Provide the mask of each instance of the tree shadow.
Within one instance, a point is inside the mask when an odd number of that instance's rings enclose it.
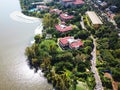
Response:
[[[40,67],[39,68],[39,63],[34,63],[33,65],[32,60],[28,59],[26,59],[27,63],[27,65],[28,65],[30,69],[34,69],[34,73],[38,73],[36,72],[38,71]]]

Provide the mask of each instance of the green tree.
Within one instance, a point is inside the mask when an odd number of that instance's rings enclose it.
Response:
[[[37,35],[33,38],[35,39],[35,43],[40,43],[41,37],[40,35]]]
[[[89,35],[90,35],[88,31],[82,30],[83,31],[79,31],[75,36],[75,38],[86,39],[87,39]]]
[[[120,28],[120,15],[116,16],[114,17],[116,18],[114,18],[116,22],[118,27]]]
[[[51,16],[51,14],[45,14],[43,18],[43,24],[45,28],[53,28],[55,24],[56,24],[60,21],[56,18],[57,17]]]
[[[92,47],[90,46],[88,46],[84,48],[84,52],[87,54],[90,54],[92,51]]]

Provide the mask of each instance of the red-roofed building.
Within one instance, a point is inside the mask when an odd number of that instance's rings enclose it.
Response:
[[[59,44],[62,48],[67,47],[69,47],[71,49],[79,49],[82,45],[83,47],[83,44],[81,40],[79,39],[74,39],[73,37],[67,36],[69,37],[60,38],[59,40]]]
[[[61,14],[62,12],[62,10],[56,9],[51,9],[50,12],[51,13]]]
[[[69,42],[68,41],[69,39],[73,39],[73,37],[67,36],[69,37],[60,38],[59,41],[60,46],[65,47],[65,46],[69,46]]]
[[[63,13],[61,14],[60,15],[60,19],[64,21],[66,21],[70,20],[74,18],[74,16],[70,15],[66,14],[68,13]]]
[[[83,44],[81,40],[79,39],[75,41],[70,44],[69,45],[70,48],[73,49],[79,49],[79,47],[83,46]]]
[[[57,24],[59,25],[55,25],[56,30],[63,33],[64,32],[66,32],[74,29],[72,27],[71,25],[69,26],[67,26],[63,24]]]
[[[61,3],[62,5],[66,7],[70,6],[74,6],[83,5],[85,2],[82,0],[62,0]]]
[[[36,8],[39,10],[48,10],[50,8],[44,5],[38,5]]]
[[[85,2],[82,0],[76,0],[72,3],[75,5],[83,5]]]

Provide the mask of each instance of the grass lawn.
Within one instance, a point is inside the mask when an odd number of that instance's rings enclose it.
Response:
[[[89,90],[88,85],[86,83],[78,81],[78,83],[76,87],[76,90]]]

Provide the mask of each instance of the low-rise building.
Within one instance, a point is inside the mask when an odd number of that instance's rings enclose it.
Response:
[[[44,5],[37,5],[36,8],[41,11],[44,10],[48,10],[50,8]]]
[[[73,30],[72,25],[67,26],[64,24],[57,24],[59,25],[55,25],[56,30],[63,33],[63,32],[67,32],[68,31]]]
[[[94,11],[87,11],[86,14],[88,17],[90,22],[93,27],[97,28],[101,25],[103,24],[99,17],[98,17]]]
[[[73,0],[61,0],[61,4],[66,7],[71,6],[72,6],[73,2]]]
[[[63,21],[67,21],[73,19],[75,17],[72,15],[68,15],[67,13],[64,13],[60,14],[60,19]]]
[[[101,7],[106,7],[107,6],[107,2],[103,2],[101,3],[100,4]]]
[[[59,40],[59,44],[62,48],[69,47],[71,49],[78,49],[83,46],[83,42],[79,39],[74,39],[74,37],[73,37],[67,36],[69,37],[60,38]]]
[[[50,12],[51,13],[61,14],[62,12],[62,10],[56,9],[51,9]]]
[[[79,4],[79,6],[84,4],[85,2],[82,0],[62,0],[61,3],[62,5],[66,7],[71,6],[78,6]]]
[[[79,5],[83,5],[85,2],[82,0],[74,0],[73,5],[76,5],[74,6]]]
[[[74,40],[70,45],[69,43],[69,47],[72,49],[79,49],[79,47],[83,46],[83,44],[81,40],[79,38],[78,40]]]
[[[114,19],[115,15],[112,11],[107,11],[107,14],[110,19]]]
[[[69,37],[60,38],[59,40],[59,44],[62,48],[63,47],[69,46],[69,44],[68,40],[71,39],[75,39],[73,37],[67,36]]]

